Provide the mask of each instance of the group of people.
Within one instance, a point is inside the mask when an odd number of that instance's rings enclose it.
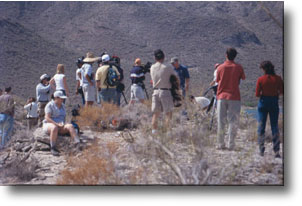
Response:
[[[171,129],[171,120],[174,106],[173,97],[171,93],[172,84],[171,77],[177,77],[184,100],[189,92],[190,78],[188,68],[179,63],[178,57],[174,57],[170,60],[171,66],[165,64],[165,55],[163,51],[159,49],[154,52],[155,63],[148,69],[142,63],[140,58],[135,59],[133,67],[130,72],[131,86],[131,98],[129,104],[144,103],[146,98],[144,93],[145,87],[144,82],[146,73],[150,72],[153,90],[152,99],[152,135],[158,134],[158,120],[162,112],[165,116],[165,126],[166,130]],[[64,65],[58,63],[57,70],[57,74],[52,77],[44,73],[40,78],[40,82],[36,88],[36,98],[33,97],[29,98],[24,108],[27,112],[28,127],[32,128],[37,125],[50,134],[51,151],[53,155],[59,155],[55,145],[58,134],[62,134],[69,133],[74,140],[76,145],[81,142],[72,124],[65,124],[66,111],[64,102],[70,93],[67,84],[66,76],[64,73]],[[225,127],[227,121],[228,123],[228,150],[235,150],[235,138],[237,134],[241,105],[241,101],[239,85],[246,78],[242,66],[234,61],[237,55],[236,49],[232,48],[228,48],[225,55],[226,59],[224,63],[215,65],[214,79],[210,84],[214,89],[217,101],[217,119],[218,123],[217,136],[217,149],[226,149],[225,139]],[[106,53],[102,54],[101,57],[95,57],[93,53],[88,52],[85,57],[79,58],[76,62],[77,67],[76,74],[76,94],[80,94],[83,105],[86,107],[93,105],[96,100],[100,103],[106,102],[120,106],[121,94],[125,86],[123,84],[123,70],[121,69],[119,60],[112,62],[112,58]],[[275,156],[279,158],[280,142],[278,127],[279,108],[278,103],[278,97],[283,94],[283,82],[280,76],[276,75],[273,64],[269,61],[264,61],[259,65],[265,74],[258,79],[256,86],[256,96],[260,98],[258,106],[258,139],[260,155],[264,155],[265,130],[267,117],[269,114],[272,131]],[[6,88],[5,93],[0,96],[1,107],[0,114],[0,128],[1,146],[3,147],[13,124],[14,105],[12,97],[10,94],[11,88]],[[189,96],[193,103],[200,104],[202,108],[209,110],[214,103],[205,98],[197,98]],[[95,74],[92,65],[98,63],[98,68]]]

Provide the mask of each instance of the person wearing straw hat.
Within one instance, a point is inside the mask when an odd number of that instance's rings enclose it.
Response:
[[[57,156],[59,156],[59,153],[55,146],[58,135],[59,134],[63,135],[66,134],[70,134],[71,138],[74,139],[75,144],[81,143],[80,142],[80,140],[72,124],[65,124],[66,113],[65,106],[63,102],[67,97],[62,91],[55,91],[53,97],[54,95],[54,99],[47,104],[45,108],[45,118],[43,122],[43,131],[49,134],[50,134],[50,139],[51,151],[52,155]]]
[[[83,86],[82,86],[85,99],[85,106],[92,106],[95,100],[95,92],[96,94],[95,88],[94,75],[93,71],[92,64],[100,59],[100,57],[95,57],[93,53],[89,52],[86,54],[86,58],[83,59],[83,63],[84,63],[82,67],[82,75]]]

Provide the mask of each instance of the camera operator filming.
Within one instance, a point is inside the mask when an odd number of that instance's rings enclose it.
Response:
[[[134,66],[131,70],[131,74],[130,76],[132,84],[131,87],[131,95],[130,104],[132,105],[137,102],[144,103],[145,95],[144,96],[144,91],[145,89],[147,99],[149,99],[148,94],[145,88],[144,82],[145,78],[145,74],[148,72],[150,72],[150,68],[152,64],[149,62],[148,61],[146,65],[142,65],[141,63],[141,59],[139,58],[138,57],[135,61]]]

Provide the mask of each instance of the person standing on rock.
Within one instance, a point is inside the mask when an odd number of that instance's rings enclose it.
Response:
[[[3,93],[3,92],[1,88],[0,89],[0,97]]]
[[[89,52],[86,54],[86,58],[84,58],[83,63],[85,64],[83,64],[81,73],[83,81],[83,86],[82,86],[85,99],[85,106],[92,106],[95,100],[96,89],[95,88],[94,75],[92,66],[94,62],[98,61],[101,58],[99,57],[95,57],[93,53]]]
[[[56,91],[62,91],[65,96],[69,97],[69,90],[67,84],[66,75],[63,73],[65,73],[64,69],[64,65],[62,64],[58,64],[57,67],[57,74],[55,74],[53,78],[50,80],[50,84],[51,84],[55,83],[56,89]],[[65,99],[64,102],[65,104]]]
[[[167,130],[171,129],[170,128],[170,122],[172,118],[172,112],[174,107],[173,98],[171,94],[171,88],[172,86],[170,80],[172,75],[178,76],[175,72],[172,67],[169,67],[163,64],[165,56],[162,50],[159,49],[154,52],[156,63],[151,66],[150,71],[153,87],[154,91],[152,97],[152,114],[153,112],[152,121],[152,134],[157,134],[158,125],[157,125],[160,114],[162,111],[165,115],[165,125]]]
[[[13,98],[11,94],[11,87],[7,87],[6,89],[5,87],[5,92],[4,94],[0,96],[0,143],[0,149],[4,147],[6,143],[10,140],[11,134],[13,128],[14,120],[14,115],[15,103]]]
[[[56,141],[59,133],[60,134],[70,134],[71,138],[73,139],[76,145],[81,142],[72,124],[65,124],[66,113],[65,106],[63,103],[64,99],[68,98],[66,97],[62,91],[56,91],[53,96],[54,96],[54,99],[47,104],[45,108],[45,119],[43,122],[43,131],[49,134],[50,134],[50,138],[51,152],[54,156],[59,156],[59,152],[56,148]]]
[[[38,104],[38,115],[39,113],[38,122],[38,126],[40,127],[42,126],[42,122],[45,116],[44,109],[47,103],[49,102],[50,98],[51,85],[49,84],[50,78],[51,77],[46,74],[43,74],[40,78],[40,82],[36,87],[36,97]]]
[[[264,61],[260,64],[260,68],[264,71],[264,75],[258,78],[256,86],[256,97],[259,97],[258,110],[258,142],[261,156],[264,156],[265,146],[264,147],[265,141],[265,132],[267,117],[269,115],[273,140],[272,138],[273,144],[273,149],[275,153],[276,159],[281,157],[279,152],[280,148],[280,143],[278,123],[279,111],[278,101],[279,99],[279,95],[283,95],[284,86],[283,85],[283,81],[281,77],[275,74],[274,65],[269,61]]]
[[[33,128],[37,125],[38,121],[38,104],[36,103],[36,99],[33,97],[32,97],[28,99],[26,105],[25,104],[24,108],[27,112],[26,121],[27,119],[27,127],[29,130]]]
[[[76,63],[77,67],[76,74],[76,79],[77,83],[76,88],[76,92],[77,96],[79,93],[81,96],[83,105],[85,105],[85,99],[83,91],[83,80],[81,72],[82,74],[83,59],[85,58],[83,57],[80,58],[79,57]]]
[[[218,84],[217,93],[217,117],[218,121],[217,142],[217,149],[226,149],[224,140],[226,119],[228,119],[228,146],[229,150],[235,150],[235,138],[237,134],[238,127],[241,107],[241,100],[239,87],[240,81],[245,79],[245,74],[242,66],[234,62],[234,60],[237,55],[236,49],[232,48],[228,48],[226,52],[226,61],[217,68],[217,76],[216,80]]]

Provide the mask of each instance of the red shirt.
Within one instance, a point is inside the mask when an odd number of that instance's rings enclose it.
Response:
[[[279,94],[283,94],[283,81],[281,77],[277,75],[270,75],[266,74],[258,78],[256,86],[256,97],[265,96],[279,96]]]
[[[217,99],[236,100],[240,100],[240,92],[239,87],[240,79],[244,80],[245,79],[245,75],[243,69],[241,65],[237,64],[233,61],[227,60],[221,65],[217,68],[217,77],[216,81],[218,84],[217,95]]]

